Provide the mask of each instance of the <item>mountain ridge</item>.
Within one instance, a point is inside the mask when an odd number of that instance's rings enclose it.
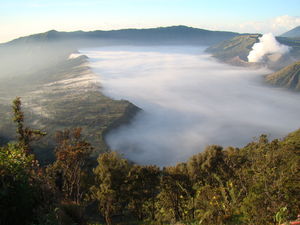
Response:
[[[232,65],[239,66],[251,66],[249,67],[258,66],[267,66],[268,68],[276,71],[300,59],[300,39],[296,38],[276,37],[277,41],[282,44],[290,47],[290,52],[286,55],[277,56],[278,60],[274,61],[274,57],[272,58],[273,55],[266,55],[266,61],[263,63],[249,63],[247,57],[252,49],[253,45],[259,42],[259,38],[263,35],[259,34],[247,34],[243,35],[240,35],[211,46],[205,50],[209,53],[214,57],[221,61]]]
[[[278,71],[274,73],[270,74],[265,77],[265,81],[270,84],[275,86],[287,88],[291,90],[298,91],[300,91],[300,61],[298,61],[294,63],[285,67]]]
[[[185,44],[204,44],[208,45],[229,39],[240,34],[238,33],[227,31],[214,31],[180,25],[176,26],[163,27],[151,28],[144,28],[142,29],[132,28],[116,30],[110,30],[106,31],[102,30],[88,31],[75,31],[69,32],[52,30],[45,32],[17,38],[8,42],[0,44],[3,46],[18,44],[28,44],[37,42],[66,41],[72,41],[76,44],[83,44],[81,40],[94,42],[98,40],[107,41],[111,44],[119,43],[117,42],[132,44],[144,44],[148,42],[152,44],[160,43],[164,44],[168,43],[173,44],[187,43]]]
[[[261,37],[261,34],[247,34],[245,35],[241,35],[234,37],[233,38],[220,43],[209,47],[205,50],[209,53],[212,53],[213,56],[221,60],[229,60],[233,58],[238,56],[241,60],[247,61],[247,57],[252,48],[253,45],[259,41],[258,38]]]
[[[280,35],[280,37],[288,37],[292,38],[299,37],[300,39],[300,25]]]

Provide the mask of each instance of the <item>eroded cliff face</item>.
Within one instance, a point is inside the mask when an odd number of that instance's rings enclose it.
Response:
[[[25,121],[28,126],[39,129],[47,132],[47,138],[43,139],[34,145],[37,154],[42,163],[47,163],[53,160],[53,152],[55,145],[55,134],[57,130],[61,130],[73,127],[82,127],[84,137],[92,144],[95,149],[94,156],[108,149],[103,137],[103,133],[129,122],[140,109],[128,101],[122,100],[114,100],[102,94],[101,89],[101,80],[89,68],[86,56],[70,57],[65,56],[58,60],[56,64],[43,67],[41,70],[34,70],[27,72],[26,77],[17,76],[13,79],[9,76],[1,77],[1,89],[0,94],[3,99],[0,103],[0,112],[2,116],[0,123],[0,128],[1,140],[6,141],[15,139],[15,126],[11,120],[12,116],[10,104],[16,96],[20,96],[23,104],[23,109],[25,113]]]

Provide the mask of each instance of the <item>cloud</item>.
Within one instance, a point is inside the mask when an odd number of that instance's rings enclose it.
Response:
[[[295,28],[295,27],[300,25],[300,17],[294,17],[286,15],[278,17],[274,19],[273,18],[271,25],[273,30],[280,32],[281,30],[285,30],[285,29],[289,30]]]
[[[208,55],[201,54],[202,49],[194,47],[121,47],[94,49],[82,52],[90,57],[91,61],[90,66],[98,74],[105,94],[116,99],[127,99],[143,109],[130,124],[113,131],[108,135],[107,140],[110,147],[119,151],[132,160],[144,164],[170,165],[185,160],[194,154],[203,151],[206,145],[213,144],[241,146],[251,141],[252,137],[256,137],[263,133],[269,134],[273,137],[280,137],[298,128],[299,124],[295,123],[299,117],[300,106],[299,104],[300,98],[298,94],[262,85],[262,75],[271,72],[266,70],[252,70],[234,67],[218,63]]]
[[[251,21],[240,24],[235,25],[237,31],[244,32],[255,33],[253,32],[260,33],[273,33],[277,35],[279,35],[283,33],[300,25],[300,17],[288,16],[289,15],[285,15],[263,21]]]

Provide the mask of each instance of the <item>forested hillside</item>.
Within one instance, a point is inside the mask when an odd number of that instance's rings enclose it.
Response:
[[[81,128],[68,129],[56,132],[56,144],[54,150],[56,159],[53,163],[43,167],[36,159],[32,145],[33,141],[44,140],[50,138],[44,132],[27,126],[26,121],[26,115],[22,111],[21,102],[18,97],[13,104],[13,118],[16,128],[17,141],[0,147],[0,185],[1,189],[0,202],[0,225],[17,224],[49,224],[53,225],[86,224],[175,224],[179,222],[183,224],[251,224],[255,225],[268,224],[279,224],[295,219],[300,209],[300,187],[299,183],[300,171],[300,130],[294,132],[282,139],[269,140],[265,134],[241,148],[229,147],[225,148],[215,145],[209,146],[203,151],[193,156],[186,162],[180,162],[176,165],[162,168],[155,166],[145,166],[134,164],[115,152],[107,152],[100,155],[96,166],[90,156],[94,148],[82,135]]]
[[[0,46],[0,203],[0,225],[62,225],[111,224],[115,225],[154,224],[226,224],[230,225],[243,224],[281,224],[295,219],[300,210],[300,171],[300,129],[280,139],[270,140],[264,134],[241,148],[212,145],[201,150],[185,162],[180,162],[176,165],[161,168],[155,165],[139,165],[110,150],[103,139],[107,131],[128,122],[140,109],[128,101],[111,99],[101,94],[101,85],[87,64],[87,57],[77,54],[77,47],[81,45],[86,38],[90,40],[86,46],[122,43],[142,44],[146,42],[152,44],[164,43],[172,37],[170,44],[178,44],[190,40],[189,44],[215,43],[234,37],[233,39],[211,48],[221,59],[238,55],[239,63],[248,63],[242,61],[250,50],[250,45],[256,42],[258,35],[248,35],[235,37],[236,33],[214,32],[180,26],[176,27],[139,30],[80,32],[67,33],[53,31],[22,38]],[[299,45],[297,40],[286,38],[280,38],[281,43],[290,43],[294,46],[291,54],[298,55]],[[202,35],[203,39],[198,39]]]

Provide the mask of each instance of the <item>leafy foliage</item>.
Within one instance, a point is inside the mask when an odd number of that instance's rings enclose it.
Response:
[[[12,106],[14,114],[14,116],[13,121],[17,124],[17,128],[16,132],[18,136],[18,142],[24,150],[25,152],[29,153],[31,152],[30,145],[31,142],[37,140],[46,135],[46,133],[39,130],[34,130],[25,126],[24,123],[24,114],[21,109],[21,101],[20,97],[17,97],[13,102],[13,106]]]
[[[0,216],[1,220],[0,224],[27,224],[32,219],[34,215],[34,211],[33,209],[37,203],[37,193],[36,195],[37,188],[34,182],[35,178],[32,174],[32,170],[35,166],[36,163],[34,159],[33,155],[29,155],[25,154],[24,149],[20,148],[17,144],[10,144],[7,146],[0,148]],[[19,216],[12,216],[17,215]]]
[[[112,223],[111,218],[112,216],[121,212],[125,203],[125,196],[123,191],[126,177],[129,167],[127,160],[122,158],[115,152],[110,152],[104,153],[98,158],[99,165],[95,168],[94,172],[95,176],[95,185],[91,189],[92,194],[92,198],[98,201],[100,211],[105,218],[106,224],[111,225]]]
[[[128,208],[139,220],[147,219],[154,220],[155,218],[155,197],[159,191],[160,177],[160,169],[155,166],[147,166],[133,165],[130,169],[127,175],[125,182],[125,190],[127,198]]]
[[[56,161],[45,168],[41,167],[28,147],[33,139],[28,137],[28,145],[24,144],[24,118],[20,107],[15,107],[15,121],[17,125],[17,133],[22,134],[16,143],[10,143],[0,148],[0,225],[15,224],[46,224],[53,225],[86,224],[89,214],[85,210],[86,206],[91,206],[97,201],[99,217],[92,221],[103,223],[103,217],[106,224],[174,224],[178,223],[189,224],[226,224],[230,225],[243,224],[259,225],[264,224],[280,224],[293,220],[299,211],[300,187],[299,183],[300,171],[300,130],[295,131],[283,139],[270,141],[266,135],[262,135],[242,148],[229,147],[225,149],[216,145],[208,146],[204,151],[193,156],[186,162],[161,169],[155,166],[147,166],[137,165],[125,159],[116,152],[107,152],[99,155],[98,164],[92,171],[93,161],[90,157],[92,146],[82,137],[81,128],[68,129],[57,132]],[[22,104],[15,102],[15,106]]]
[[[58,131],[56,136],[58,145],[55,150],[56,160],[52,165],[48,167],[48,172],[53,174],[55,178],[55,183],[58,189],[63,192],[65,198],[74,201],[77,203],[83,202],[82,201],[88,188],[85,185],[84,181],[88,180],[89,160],[90,155],[93,149],[89,143],[82,139],[81,128],[74,128],[70,130]]]

